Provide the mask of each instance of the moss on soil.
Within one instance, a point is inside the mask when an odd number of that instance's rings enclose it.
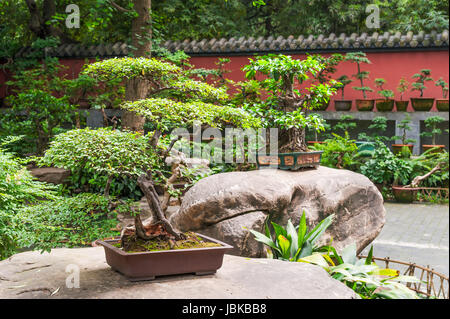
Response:
[[[159,237],[146,241],[135,237],[131,237],[127,238],[127,250],[123,249],[121,242],[115,243],[112,245],[118,248],[122,249],[128,253],[148,252],[155,251],[173,250],[184,249],[200,248],[215,247],[220,247],[222,245],[210,242],[205,242],[203,239],[192,232],[187,232],[182,234],[185,234],[186,239],[176,241],[172,241],[172,246],[170,242],[166,239]]]

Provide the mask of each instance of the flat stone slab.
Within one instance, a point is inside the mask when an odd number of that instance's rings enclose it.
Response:
[[[177,299],[263,299],[267,298],[282,299],[346,299],[357,298],[356,294],[343,284],[333,279],[320,267],[308,264],[268,259],[255,259],[225,255],[223,265],[214,275],[199,276],[191,275],[182,275],[158,277],[154,281],[130,282],[120,274],[112,270],[106,262],[103,247],[69,249],[65,248],[55,249],[50,253],[28,252],[17,254],[6,260],[0,262],[0,298],[10,299],[21,298],[119,298],[123,299],[134,298],[160,299],[164,298]],[[66,283],[73,284],[74,269],[79,269],[79,288],[68,288]]]

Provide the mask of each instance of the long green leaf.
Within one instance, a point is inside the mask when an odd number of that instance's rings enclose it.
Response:
[[[283,227],[279,225],[274,222],[271,222],[272,225],[275,231],[275,236],[277,239],[279,235],[284,235],[282,236],[286,237],[288,236],[286,231]]]
[[[255,236],[255,240],[256,240],[265,244],[281,254],[281,250],[276,246],[272,239],[265,236],[265,235],[253,230],[248,230]]]
[[[300,222],[298,230],[298,236],[297,234],[298,240],[298,248],[301,249],[303,245],[306,240],[305,238],[307,230],[306,220],[305,211],[303,210],[302,216]]]
[[[342,260],[346,263],[354,265],[357,261],[356,247],[356,243],[352,243],[344,248],[343,250],[342,248],[341,254]]]
[[[332,223],[334,217],[334,213],[318,223],[314,229],[310,232],[307,234],[305,239],[311,242],[311,244],[314,244]]]
[[[289,219],[287,224],[286,229],[288,237],[290,237],[290,244],[291,242],[290,249],[290,256],[292,256],[293,257],[296,253],[298,249],[298,239],[296,230],[290,219]]]

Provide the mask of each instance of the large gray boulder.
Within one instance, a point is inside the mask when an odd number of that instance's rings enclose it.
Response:
[[[56,299],[60,298],[131,299],[140,299],[144,298],[161,299],[171,298],[180,299],[313,299],[347,299],[358,298],[354,292],[343,284],[332,278],[320,267],[309,264],[266,259],[254,259],[225,255],[222,266],[215,275],[197,276],[188,274],[182,275],[158,277],[154,281],[131,282],[107,266],[103,246],[93,248],[55,249],[50,253],[28,252],[17,254],[6,260],[0,262],[0,297],[8,299],[13,298],[41,298]]]
[[[271,220],[284,226],[289,219],[298,226],[303,210],[306,215],[308,226],[312,227],[331,214],[336,213],[334,221],[322,238],[321,243],[327,243],[332,237],[335,248],[340,249],[356,241],[358,252],[362,251],[380,232],[385,222],[385,212],[382,195],[371,181],[364,176],[350,171],[320,167],[315,169],[294,172],[272,169],[217,174],[201,180],[186,193],[179,211],[171,216],[172,223],[182,231],[193,230],[228,243],[234,246],[233,254],[251,257],[265,257],[264,246],[255,241],[247,229],[252,229],[262,232],[265,219],[270,214]]]

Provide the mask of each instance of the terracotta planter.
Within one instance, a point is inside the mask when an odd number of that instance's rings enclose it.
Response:
[[[257,155],[257,162],[258,168],[278,168],[284,170],[298,170],[302,168],[312,167],[317,168],[320,164],[321,158],[323,151],[312,151],[310,152],[302,152],[284,153],[264,155],[262,156]]]
[[[445,145],[422,145],[423,152],[425,152],[431,149],[436,148],[433,152],[432,150],[433,154],[435,151],[436,153],[439,152],[443,152],[445,149]]]
[[[393,110],[395,101],[391,99],[378,99],[380,100],[376,100],[375,104],[378,112],[389,112]]]
[[[449,110],[449,99],[436,99],[436,107],[438,110],[439,111],[444,112],[448,112]]]
[[[412,106],[415,111],[430,111],[433,106],[435,98],[411,98],[411,102]]]
[[[338,111],[347,111],[351,110],[352,105],[352,101],[350,100],[335,100],[335,110]]]
[[[307,144],[310,145],[320,144],[324,144],[324,142],[322,141],[308,141]]]
[[[374,107],[375,103],[375,100],[367,99],[357,99],[356,102],[356,106],[359,111],[372,111]]]
[[[417,193],[418,189],[416,188],[408,188],[400,186],[392,186],[392,190],[395,198],[397,202],[406,203],[411,203],[417,199]]]
[[[394,154],[398,154],[402,152],[403,147],[408,147],[412,153],[414,145],[412,144],[393,144],[392,146],[393,152]]]
[[[395,101],[396,109],[399,112],[406,112],[407,110],[408,104],[409,106],[409,101]]]
[[[95,242],[104,247],[106,259],[107,263],[115,270],[121,273],[131,281],[152,280],[157,276],[193,273],[197,275],[205,275],[215,273],[222,265],[224,253],[234,248],[229,245],[201,234],[196,234],[205,240],[222,245],[219,247],[213,247],[190,249],[185,249],[132,253],[128,253],[112,245],[119,242],[119,238],[110,240],[99,241]]]

